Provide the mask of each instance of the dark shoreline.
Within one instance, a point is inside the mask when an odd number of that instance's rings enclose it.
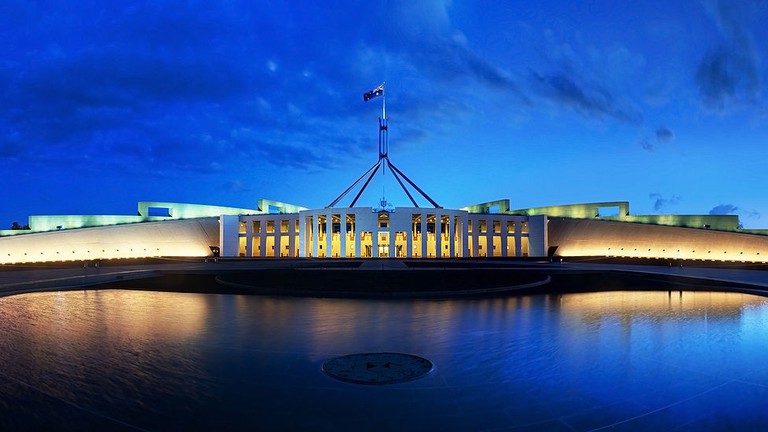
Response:
[[[506,271],[481,270],[477,271],[457,270],[428,271],[366,270],[262,270],[214,274],[165,274],[157,277],[116,282],[90,287],[90,289],[124,289],[197,293],[340,298],[394,299],[492,297],[578,293],[609,291],[692,291],[737,292],[768,296],[768,290],[748,284],[704,280],[673,276],[649,275],[619,271],[551,271],[531,269],[517,269]],[[424,285],[425,280],[431,280],[431,285]]]
[[[34,265],[0,266],[0,277],[14,275],[13,284],[0,279],[0,296],[30,292],[93,289],[124,289],[200,293],[347,298],[449,298],[515,296],[538,294],[559,294],[604,291],[704,291],[737,292],[768,296],[768,266],[762,264],[691,262],[674,262],[667,260],[633,260],[595,257],[561,262],[557,259],[471,259],[429,260],[371,259],[367,260],[321,259],[160,259],[57,263]]]

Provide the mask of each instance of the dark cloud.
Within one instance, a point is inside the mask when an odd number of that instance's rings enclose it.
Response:
[[[337,155],[345,156],[349,137],[344,120],[355,120],[350,101],[327,91],[335,85],[333,79],[354,81],[333,61],[312,68],[312,62],[335,55],[310,37],[290,28],[289,11],[276,5],[265,10],[249,3],[197,5],[173,1],[169,2],[137,2],[105,12],[100,4],[84,4],[78,11],[53,3],[43,12],[30,5],[16,13],[30,15],[23,20],[29,37],[18,43],[29,45],[29,49],[5,53],[7,62],[0,62],[0,78],[5,84],[0,90],[0,124],[13,124],[15,129],[0,128],[0,157],[23,157],[30,161],[58,163],[65,159],[81,164],[99,160],[121,170],[160,173],[173,169],[202,173],[215,173],[207,159],[220,160],[222,165],[237,166],[260,154],[260,160],[297,161],[287,166],[300,169],[309,152],[297,144],[296,134],[303,136],[320,133],[323,140],[340,143]],[[234,145],[229,131],[248,127],[260,129],[262,140]],[[272,145],[261,152],[257,147],[270,140],[281,143],[283,156]],[[336,127],[323,135],[325,118],[334,118]],[[341,50],[343,64],[353,64],[351,50]],[[35,39],[44,39],[48,46],[34,46]],[[311,80],[302,71],[306,67],[314,73]],[[50,33],[56,34],[56,44],[50,44]],[[278,73],[267,66],[273,62]],[[67,27],[78,31],[67,33]]]
[[[751,103],[758,100],[761,86],[754,58],[750,56],[746,56],[742,53],[732,51],[727,48],[723,48],[707,55],[701,62],[697,70],[696,77],[701,97],[705,107],[710,110],[721,111],[725,110],[734,104]]]
[[[682,198],[678,196],[674,195],[669,198],[665,198],[659,193],[650,193],[649,196],[653,203],[653,207],[654,211],[659,211],[667,207],[675,205],[679,203]]]
[[[701,60],[696,71],[695,78],[704,107],[709,110],[716,111],[723,111],[739,105],[754,103],[758,100],[762,85],[759,70],[759,55],[752,38],[746,26],[745,19],[738,14],[740,8],[731,2],[719,0],[711,3],[711,11],[724,39],[722,45],[709,51]]]
[[[564,73],[557,73],[546,75],[530,70],[531,76],[534,91],[540,96],[552,101],[559,105],[575,110],[586,117],[599,118],[609,117],[625,123],[636,125],[642,123],[642,114],[633,109],[621,107],[618,101],[607,88],[595,83],[591,83],[586,80]]]
[[[414,45],[401,47],[406,51],[409,60],[418,66],[420,70],[430,78],[439,82],[459,84],[463,87],[471,83],[476,83],[496,91],[500,91],[515,97],[518,101],[529,103],[529,99],[510,76],[473,51],[463,43],[452,38],[435,36]]]
[[[673,140],[674,138],[674,133],[669,129],[665,127],[659,127],[655,132],[656,138],[658,142],[669,142]]]
[[[738,213],[745,217],[752,219],[760,219],[760,213],[754,210],[746,210],[732,204],[721,204],[712,208],[709,212],[710,215],[721,215],[736,214]]]
[[[653,143],[648,140],[647,138],[642,138],[639,143],[643,150],[650,151],[648,152],[654,151],[655,147]]]
[[[709,212],[710,215],[722,215],[733,214],[739,211],[738,207],[731,204],[720,204],[711,209]]]

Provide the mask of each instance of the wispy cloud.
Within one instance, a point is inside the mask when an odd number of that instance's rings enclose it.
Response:
[[[647,138],[642,138],[639,142],[639,144],[643,150],[651,152],[655,150],[655,147],[653,143]]]
[[[722,215],[733,214],[739,211],[738,207],[732,204],[721,204],[712,208],[709,212],[710,215]]]
[[[749,210],[743,209],[735,205],[731,204],[719,204],[711,209],[709,212],[710,215],[718,215],[739,214],[742,216],[752,219],[760,219],[760,213],[755,210]]]
[[[534,88],[540,96],[566,108],[570,108],[588,117],[602,118],[609,117],[630,124],[640,124],[643,116],[638,112],[626,109],[617,105],[615,97],[606,89],[599,86],[576,81],[575,77],[560,73],[548,75],[542,75],[532,70],[531,75]]]
[[[649,196],[653,204],[652,204],[654,211],[660,211],[668,207],[673,206],[677,204],[681,201],[681,197],[676,195],[672,195],[669,199],[664,197],[659,193],[650,193]]]
[[[654,134],[655,136],[655,140],[650,137],[646,134],[640,139],[638,143],[642,149],[646,151],[651,152],[655,151],[658,144],[671,142],[674,138],[674,133],[668,128],[663,126],[656,129]]]
[[[672,141],[674,138],[674,134],[668,127],[661,127],[657,128],[655,132],[656,138],[658,142],[662,142],[664,143]]]
[[[543,66],[529,66],[527,81],[530,91],[539,98],[565,110],[575,111],[587,118],[601,120],[610,119],[632,125],[641,125],[643,121],[643,111],[627,97],[628,89],[624,87],[630,83],[624,82],[644,64],[644,59],[620,45],[602,48],[591,46],[574,47],[573,44],[557,41],[552,31],[545,31],[546,44],[542,52]]]

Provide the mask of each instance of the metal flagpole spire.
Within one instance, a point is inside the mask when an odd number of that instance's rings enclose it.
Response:
[[[389,166],[393,175],[414,206],[418,208],[419,206],[406,186],[402,179],[420,194],[436,208],[441,207],[433,200],[402,172],[398,169],[390,162],[388,152],[388,119],[386,115],[386,100],[385,83],[382,84],[370,91],[363,94],[363,100],[366,102],[378,96],[382,96],[382,114],[379,120],[378,149],[378,161],[361,176],[327,207],[333,207],[351,191],[359,183],[367,176],[368,176],[362,187],[355,196],[349,207],[353,207],[368,185],[380,167],[383,176],[386,171],[386,167]]]
[[[385,82],[383,82],[380,87],[382,88],[382,118],[386,119],[386,93],[384,90]]]
[[[388,120],[386,116],[386,98],[385,83],[382,83],[377,89],[381,89],[382,101],[382,115],[379,119],[379,160],[386,159],[388,158],[388,126],[387,124]],[[386,171],[386,164],[382,164],[382,175],[384,175]]]

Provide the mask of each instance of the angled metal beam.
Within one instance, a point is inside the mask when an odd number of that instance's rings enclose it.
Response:
[[[419,206],[403,183],[395,170],[392,170],[392,173],[395,178],[408,197],[416,208],[419,208]],[[388,165],[390,163],[387,157],[387,161]]]
[[[426,199],[436,208],[442,208],[425,193],[401,171],[388,160],[388,165],[392,168],[393,172],[397,172],[399,174]]]
[[[377,171],[377,169],[373,169],[373,170],[368,178],[352,202],[349,207],[354,207],[354,206],[356,202],[368,185],[372,178],[373,178]],[[381,158],[375,165],[374,167],[377,168],[379,167],[381,163]]]
[[[333,207],[345,196],[367,175],[373,170],[378,167],[381,161],[379,160],[370,168],[363,174],[350,186],[330,204],[325,208]]]

